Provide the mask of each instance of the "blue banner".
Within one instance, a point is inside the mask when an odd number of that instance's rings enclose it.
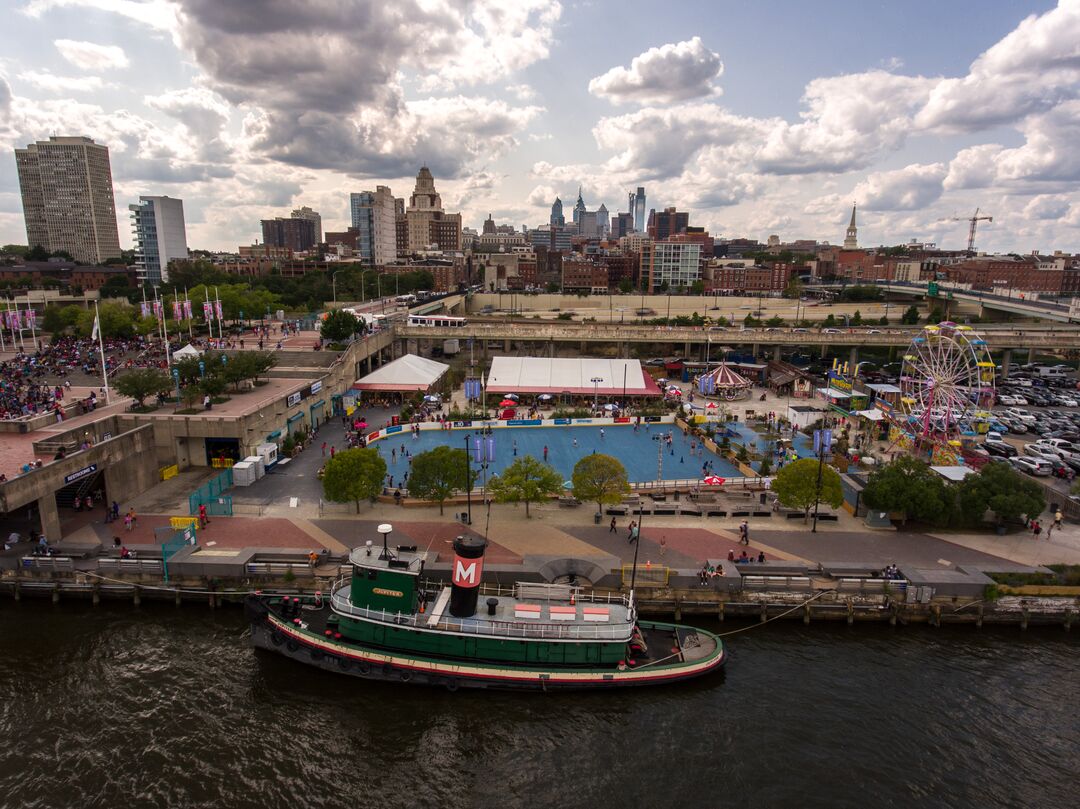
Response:
[[[542,426],[542,420],[538,419],[510,419],[505,422],[507,426]],[[556,423],[570,423],[570,420],[556,420]]]
[[[568,425],[572,423],[572,419],[562,418],[554,419],[553,422],[556,425]]]
[[[396,426],[391,426],[384,429],[384,433],[388,434],[400,432],[404,428],[400,425]]]

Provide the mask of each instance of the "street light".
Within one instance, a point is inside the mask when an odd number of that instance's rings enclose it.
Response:
[[[341,271],[339,270],[332,273],[333,302],[336,303],[336,275]]]
[[[600,377],[594,377],[590,379],[594,386],[594,410],[598,409],[598,385],[604,379]]]

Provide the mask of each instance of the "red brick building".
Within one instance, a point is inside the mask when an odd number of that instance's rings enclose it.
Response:
[[[970,284],[974,289],[989,290],[997,287],[1017,290],[1061,294],[1064,286],[1064,269],[1059,266],[1040,268],[1037,260],[1029,257],[1010,258],[974,258],[955,264],[937,267],[937,278],[952,282]]]
[[[562,287],[564,292],[579,291],[607,291],[609,287],[609,276],[608,267],[603,264],[577,259],[564,259],[562,266]]]
[[[778,263],[772,267],[760,266],[711,266],[711,279],[706,275],[705,283],[707,292],[758,292],[781,291],[787,286],[793,271],[792,265]]]

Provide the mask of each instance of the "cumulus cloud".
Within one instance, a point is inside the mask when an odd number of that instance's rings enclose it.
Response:
[[[1026,218],[1038,220],[1056,220],[1066,216],[1070,208],[1070,199],[1063,195],[1040,195],[1033,198],[1024,208],[1023,213]]]
[[[104,70],[124,68],[129,65],[129,61],[123,49],[117,46],[99,44],[90,42],[64,39],[57,39],[53,42],[62,57],[67,61],[78,68],[92,72],[99,72]]]
[[[719,55],[706,47],[700,38],[696,36],[690,40],[652,48],[633,59],[629,67],[617,66],[590,81],[588,87],[590,93],[618,104],[628,102],[664,104],[720,94],[721,90],[713,83],[723,72],[724,67]]]
[[[863,209],[881,211],[912,210],[921,209],[934,202],[941,196],[948,169],[943,163],[912,164],[898,170],[872,173],[854,189],[853,195]]]
[[[37,18],[54,9],[63,8],[81,8],[117,14],[157,30],[172,30],[175,25],[175,9],[172,0],[31,0],[23,9],[23,13],[31,17]]]
[[[527,200],[528,204],[535,207],[549,207],[553,204],[556,197],[559,196],[555,188],[550,185],[543,184],[535,186],[528,195]]]

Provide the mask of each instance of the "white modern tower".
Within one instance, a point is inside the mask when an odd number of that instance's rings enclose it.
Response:
[[[141,283],[160,284],[168,281],[168,265],[171,260],[185,260],[189,257],[186,239],[186,232],[182,200],[163,196],[140,196],[140,203],[129,205],[132,221],[133,240],[135,244],[137,273]]]

